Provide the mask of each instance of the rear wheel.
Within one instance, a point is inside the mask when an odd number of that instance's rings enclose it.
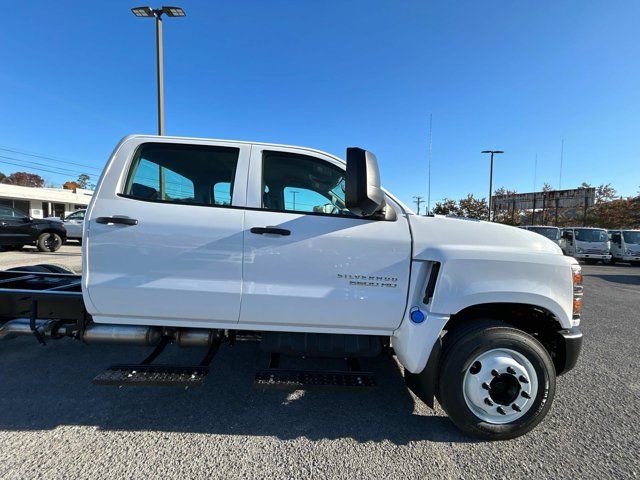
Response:
[[[474,320],[470,324],[461,326],[450,332],[444,337],[443,352],[440,364],[440,375],[438,385],[438,400],[454,424],[468,435],[490,440],[503,440],[517,437],[530,431],[544,418],[551,406],[555,390],[555,368],[548,352],[536,339],[522,331],[501,322],[490,320]]]
[[[639,267],[640,265],[640,261],[632,261],[630,262],[631,266]]]
[[[45,232],[40,235],[37,240],[36,245],[39,251],[44,252],[54,252],[58,250],[61,246],[63,242],[61,236],[56,233],[52,232]]]

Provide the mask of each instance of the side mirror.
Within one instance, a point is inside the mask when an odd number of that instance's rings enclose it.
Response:
[[[363,149],[353,147],[347,149],[347,165],[345,181],[345,203],[350,212],[356,215],[364,217],[369,217],[383,210],[386,204],[384,194],[380,186],[380,178],[377,160],[374,154]]]
[[[27,223],[31,221],[31,217],[27,216],[23,217],[22,218],[22,222]]]

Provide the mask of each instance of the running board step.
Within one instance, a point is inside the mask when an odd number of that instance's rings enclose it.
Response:
[[[134,364],[130,365],[113,365],[93,379],[93,384],[97,385],[124,386],[158,386],[181,387],[187,388],[200,386],[204,381],[205,376],[209,373],[209,366],[193,365],[194,366],[162,365],[153,365]]]
[[[293,389],[322,389],[335,387],[358,390],[371,388],[376,386],[374,374],[367,372],[333,371],[283,370],[284,369],[266,369],[257,372],[255,376],[254,386],[258,388]]]

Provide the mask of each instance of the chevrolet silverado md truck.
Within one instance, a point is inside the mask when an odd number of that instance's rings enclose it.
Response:
[[[155,346],[149,357],[134,365],[113,365],[94,379],[94,383],[120,385],[196,385],[201,383],[220,344],[241,338],[258,340],[270,357],[269,367],[256,372],[256,386],[319,387],[325,385],[366,388],[376,384],[372,374],[361,370],[357,359],[392,353],[403,368],[407,387],[431,407],[436,397],[455,425],[468,434],[487,439],[508,439],[524,434],[540,422],[550,408],[556,389],[556,377],[574,367],[581,347],[580,316],[582,280],[579,264],[545,236],[508,226],[466,219],[416,216],[394,196],[381,188],[375,155],[358,148],[348,148],[346,161],[310,148],[244,142],[129,135],[118,144],[105,167],[85,216],[83,236],[83,271],[81,277],[47,265],[0,271],[0,339],[29,334],[42,343],[70,336],[88,344],[106,342]],[[345,371],[286,370],[279,368],[279,355],[345,358]],[[168,344],[202,347],[207,352],[199,365],[164,365],[155,361]]]

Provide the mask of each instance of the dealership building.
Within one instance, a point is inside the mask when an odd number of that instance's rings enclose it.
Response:
[[[76,210],[86,208],[94,191],[83,189],[79,189],[71,190],[59,188],[40,188],[28,187],[5,184],[0,184],[0,205],[6,205],[17,209],[34,218],[43,218],[51,216],[65,216]]]

